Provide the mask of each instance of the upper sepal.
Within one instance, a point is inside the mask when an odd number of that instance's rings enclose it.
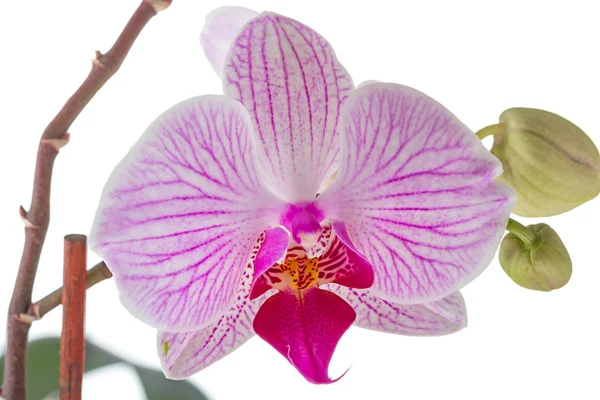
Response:
[[[213,10],[206,16],[205,21],[200,37],[200,42],[206,56],[216,74],[221,78],[227,53],[237,34],[246,23],[253,18],[259,15],[256,11],[242,7],[236,6],[224,6]]]
[[[353,88],[352,79],[337,59],[329,43],[315,31],[295,20],[273,13],[266,12],[253,19],[242,28],[231,47],[226,60],[223,78],[224,92],[240,102],[249,110],[255,128],[259,162],[264,172],[267,185],[280,197],[290,203],[313,200],[321,184],[332,172],[339,149],[338,124],[343,103]]]

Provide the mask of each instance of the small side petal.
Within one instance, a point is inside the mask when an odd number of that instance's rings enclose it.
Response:
[[[291,291],[280,292],[269,298],[263,305],[254,319],[254,331],[262,338],[288,359],[309,382],[320,384],[330,383],[334,381],[329,378],[328,367],[336,346],[343,334],[351,325],[355,318],[355,312],[345,301],[333,293],[316,288],[312,288],[302,292],[301,298]]]
[[[286,255],[290,239],[290,235],[287,230],[279,226],[273,228],[267,229],[260,237],[255,247],[256,253],[256,257],[254,261],[253,280],[250,292],[250,299],[254,300],[272,288],[270,287],[265,280],[259,279],[261,275],[275,264],[284,260]]]
[[[206,17],[204,26],[200,36],[200,42],[205,54],[209,61],[213,69],[220,78],[222,77],[223,69],[225,62],[226,55],[237,34],[246,23],[253,18],[259,15],[257,12],[243,7],[235,6],[224,6],[216,9],[210,12]]]
[[[252,322],[260,307],[270,295],[269,293],[253,301],[248,299],[252,278],[252,267],[250,263],[244,275],[240,291],[236,300],[229,310],[215,323],[199,331],[183,333],[176,333],[158,332],[157,343],[158,353],[165,376],[170,379],[184,379],[200,371],[229,354],[238,348],[254,335],[254,331],[252,327]],[[165,355],[165,347],[169,349]]]
[[[105,260],[114,277],[124,306],[136,317],[154,327],[172,332],[185,332],[199,329],[215,321],[230,307],[237,292],[242,274],[256,240],[266,227],[276,222],[282,203],[266,190],[258,180],[254,162],[250,122],[246,111],[239,103],[225,96],[204,96],[187,100],[168,110],[155,121],[112,173],[104,189],[90,236],[90,247]]]
[[[461,294],[456,293],[435,302],[415,305],[405,305],[389,302],[373,295],[370,291],[353,289],[329,283],[325,288],[340,296],[355,310],[357,316],[354,325],[367,329],[396,334],[415,336],[436,336],[454,333],[467,326],[467,316],[465,304]]]
[[[319,284],[334,283],[352,288],[363,289],[369,288],[373,285],[374,279],[374,274],[372,266],[357,252],[349,238],[342,224],[334,223],[333,228],[334,234],[328,246],[323,254],[319,257]]]
[[[254,259],[253,284],[259,276],[273,265],[281,260],[283,260],[286,254],[290,239],[290,235],[287,230],[279,226],[277,227],[267,229],[261,236],[255,246],[256,256]]]
[[[295,20],[273,13],[263,13],[245,25],[237,37],[228,54],[223,78],[224,92],[242,103],[250,112],[255,128],[259,162],[267,184],[279,197],[291,203],[313,200],[321,183],[333,172],[332,167],[339,150],[338,124],[342,105],[353,88],[352,79],[338,61],[329,43],[315,31]]]
[[[366,258],[376,271],[372,293],[393,302],[406,304],[432,302],[455,292],[479,275],[492,259],[503,235],[514,201],[514,193],[508,186],[493,181],[501,171],[501,163],[485,149],[477,137],[443,106],[417,90],[396,84],[372,83],[354,91],[344,108],[341,142],[340,168],[333,184],[317,198],[317,204],[327,217],[344,223],[348,233],[358,252]]]

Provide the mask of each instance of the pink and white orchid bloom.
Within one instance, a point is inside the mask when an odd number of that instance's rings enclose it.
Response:
[[[454,332],[467,325],[464,301],[458,290],[477,276],[489,264],[502,237],[515,198],[509,187],[493,181],[501,173],[501,165],[482,145],[476,136],[442,105],[417,90],[396,84],[374,83],[354,90],[351,78],[338,61],[329,43],[308,26],[279,15],[229,7],[211,13],[202,36],[202,44],[217,73],[222,76],[225,95],[196,97],[180,103],[158,117],[112,173],[103,192],[90,239],[92,249],[102,256],[113,273],[124,306],[136,317],[159,330],[158,349],[166,376],[175,379],[185,378],[227,355],[256,333],[282,354],[311,383],[329,383],[328,366],[339,339],[352,324],[386,332],[413,335],[439,335]],[[338,171],[330,186],[320,194],[318,190],[334,171]]]

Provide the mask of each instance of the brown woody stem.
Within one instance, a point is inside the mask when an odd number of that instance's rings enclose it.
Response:
[[[105,54],[97,53],[89,75],[46,128],[41,138],[37,155],[31,204],[28,212],[21,207],[20,214],[25,226],[25,242],[21,260],[8,311],[6,352],[2,395],[7,400],[26,400],[26,350],[30,325],[18,317],[22,314],[26,313],[30,305],[33,286],[41,251],[49,224],[50,210],[49,206],[51,175],[54,161],[61,147],[67,143],[69,136],[67,131],[74,120],[98,91],[119,68],[137,37],[149,20],[159,11],[169,6],[171,0],[143,0],[132,16],[111,49]]]
[[[63,303],[63,288],[61,287],[30,306],[27,314],[21,314],[20,319],[24,321],[29,321],[33,322],[42,318],[48,313]],[[100,262],[86,272],[86,289],[90,288],[96,284],[112,277],[112,274],[104,262]]]
[[[62,296],[63,300],[63,320],[60,347],[60,367],[59,390],[60,400],[81,400],[82,394],[82,384],[84,369],[84,353],[85,347],[84,330],[86,283],[87,242],[85,235],[66,235],[64,242],[64,260]]]

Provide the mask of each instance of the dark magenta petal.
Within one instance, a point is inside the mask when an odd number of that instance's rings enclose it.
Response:
[[[253,297],[254,291],[254,287],[257,282],[257,278],[263,273],[285,256],[288,247],[290,234],[283,227],[277,226],[279,227],[270,228],[264,231],[255,246],[251,258],[253,258],[254,264],[253,278],[251,299],[258,297],[270,288],[267,288],[257,295]]]
[[[355,310],[340,297],[330,292],[314,287],[301,293],[301,297],[297,296],[296,292],[288,291],[280,292],[268,299],[259,310],[254,320],[253,326],[256,333],[289,360],[308,381],[317,384],[333,383],[328,374],[328,367],[336,346],[343,334],[352,324],[356,317]]]
[[[358,289],[366,289],[371,287],[374,282],[374,272],[372,266],[357,252],[348,236],[343,223],[335,222],[332,227],[334,233],[332,241],[319,260],[319,284],[336,283],[340,285]]]
[[[253,300],[259,297],[268,291],[268,290],[273,289],[268,280],[264,279],[258,279],[261,277],[257,274],[254,276],[257,278],[254,282],[251,289],[250,296],[250,300]]]

